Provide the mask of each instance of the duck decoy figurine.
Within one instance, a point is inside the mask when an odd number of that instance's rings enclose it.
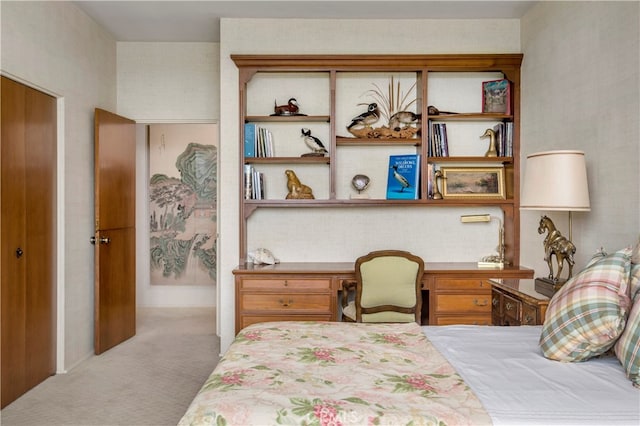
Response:
[[[378,105],[375,103],[370,103],[368,106],[367,111],[353,118],[351,123],[347,127],[348,130],[357,125],[369,126],[379,120],[379,116]]]
[[[398,167],[397,165],[393,165],[392,167],[393,171],[393,177],[400,183],[401,187],[400,193],[401,191],[402,193],[404,189],[409,187],[411,186],[408,180],[402,175],[397,171]]]
[[[311,130],[306,128],[301,128],[301,137],[303,137],[306,144],[315,154],[323,154],[328,152],[320,139],[316,137],[311,135]]]
[[[421,119],[421,114],[417,114],[413,112],[409,111],[399,111],[391,116],[389,120],[389,128],[396,131],[400,130],[402,124],[410,124],[419,122]]]
[[[490,144],[488,149],[486,153],[485,152],[485,157],[496,157],[498,156],[496,143],[496,134],[494,130],[492,129],[487,129],[484,134],[479,137],[482,139],[488,137],[490,138]]]
[[[277,100],[274,101],[274,115],[278,116],[283,115],[298,115],[299,108],[299,104],[295,98],[289,98],[287,105],[277,105]]]

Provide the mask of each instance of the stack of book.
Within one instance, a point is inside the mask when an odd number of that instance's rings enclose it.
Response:
[[[498,156],[503,157],[513,157],[513,122],[507,122],[505,123],[499,123],[493,127],[495,133],[496,139],[496,147]]]
[[[257,126],[255,123],[245,123],[244,142],[244,151],[245,157],[275,157],[272,133],[268,129]]]
[[[447,134],[446,125],[445,123],[435,123],[430,121],[429,125],[430,133],[428,149],[428,157],[448,157],[449,155]]]
[[[265,194],[264,173],[258,171],[251,165],[244,165],[244,199],[255,199],[260,200],[265,199]]]

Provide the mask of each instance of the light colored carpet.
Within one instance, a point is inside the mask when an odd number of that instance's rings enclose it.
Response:
[[[113,425],[144,426],[176,425],[195,395],[218,362],[219,340],[215,333],[215,310],[199,308],[147,308],[138,310],[137,333],[134,337],[99,356],[93,356],[66,374],[53,376],[31,390],[0,412],[2,426],[79,425],[109,426]]]

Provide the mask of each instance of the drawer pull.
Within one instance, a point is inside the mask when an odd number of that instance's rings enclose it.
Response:
[[[510,310],[509,311],[513,309],[515,305],[509,302],[508,301],[505,305],[506,310]]]
[[[529,315],[526,315],[524,319],[524,323],[528,325],[529,324],[533,324],[533,317]]]
[[[289,299],[286,301],[282,299],[280,299],[279,302],[280,303],[282,307],[288,307],[293,304],[293,300],[291,299]]]
[[[499,299],[498,298],[494,298],[493,300],[492,298],[492,305],[494,306],[498,306],[499,302]]]
[[[487,306],[488,304],[488,300],[486,299],[485,298],[483,302],[481,302],[477,299],[474,299],[474,305],[479,306]]]
[[[288,285],[288,280],[285,280],[284,282],[284,286],[287,287]]]

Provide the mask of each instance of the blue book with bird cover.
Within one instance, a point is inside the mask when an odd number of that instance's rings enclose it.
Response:
[[[387,199],[419,199],[420,158],[419,154],[412,154],[408,155],[390,155],[389,160],[389,165],[387,187]]]

